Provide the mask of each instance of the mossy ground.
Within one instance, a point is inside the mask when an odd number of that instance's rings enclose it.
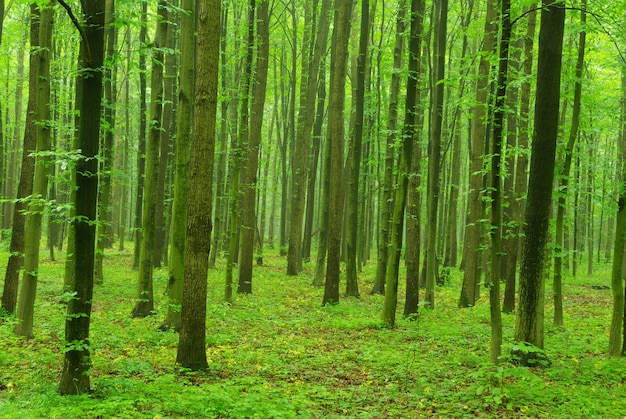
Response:
[[[62,254],[57,262],[47,260],[43,250],[35,320],[35,340],[14,337],[10,319],[0,324],[0,418],[319,418],[453,418],[470,417],[621,418],[626,414],[626,360],[606,358],[611,305],[611,291],[590,286],[610,284],[610,266],[597,266],[594,277],[565,278],[565,329],[549,327],[552,310],[548,285],[546,315],[546,352],[553,364],[544,370],[516,367],[505,360],[500,366],[489,365],[489,313],[486,291],[475,308],[461,310],[456,307],[462,274],[454,269],[449,285],[436,289],[437,310],[421,309],[417,320],[399,320],[396,330],[383,329],[380,319],[383,297],[368,295],[375,268],[371,263],[360,276],[361,299],[343,299],[337,306],[321,307],[323,289],[311,287],[312,264],[298,277],[285,276],[285,261],[270,251],[265,256],[266,267],[255,267],[252,295],[236,295],[232,307],[222,303],[224,271],[221,265],[209,272],[207,351],[210,367],[202,372],[181,371],[175,364],[177,334],[158,331],[168,304],[164,293],[168,272],[163,268],[155,271],[156,315],[143,319],[131,319],[137,273],[131,269],[131,253],[107,249],[105,259],[105,283],[95,288],[92,322],[92,395],[59,397],[57,389],[61,371],[65,307],[59,304],[64,266]],[[504,354],[512,347],[514,315],[504,315]],[[1,253],[0,266],[5,266],[7,253]]]

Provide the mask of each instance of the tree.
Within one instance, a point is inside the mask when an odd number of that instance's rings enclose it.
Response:
[[[259,150],[261,141],[267,80],[269,53],[269,19],[268,2],[265,0],[258,3],[256,24],[257,28],[257,58],[254,83],[252,89],[252,105],[250,123],[250,129],[247,153],[243,169],[243,185],[241,235],[241,250],[239,268],[239,291],[251,292],[252,276],[252,268],[254,256],[254,245],[257,228],[256,217],[256,205],[258,185],[257,174],[258,170]]]
[[[12,216],[12,225],[10,247],[10,254],[5,273],[2,300],[2,312],[6,314],[14,314],[17,306],[19,275],[24,263],[24,237],[26,198],[32,193],[35,164],[35,158],[30,153],[35,150],[37,136],[35,122],[37,91],[37,75],[38,57],[42,50],[38,48],[39,42],[39,10],[34,4],[31,5],[30,36],[31,52],[29,66],[29,93],[26,116],[26,121],[23,139],[23,146],[20,175],[17,193],[17,200]]]
[[[480,277],[480,262],[481,220],[483,216],[483,206],[482,197],[485,146],[486,136],[488,95],[489,89],[489,77],[491,66],[488,56],[493,53],[497,33],[495,0],[488,0],[487,5],[487,10],[485,18],[484,34],[476,83],[476,104],[472,110],[472,139],[467,220],[463,252],[463,283],[458,307],[470,307],[475,305]]]
[[[157,199],[157,190],[163,106],[163,73],[164,53],[163,49],[165,44],[168,24],[168,2],[164,0],[159,0],[157,29],[155,37],[152,61],[151,95],[150,118],[150,133],[146,147],[146,161],[143,200],[142,231],[138,275],[136,304],[132,312],[132,317],[143,317],[153,314],[154,308],[153,273],[154,263],[153,264]]]
[[[190,181],[187,236],[185,247],[185,274],[183,292],[180,335],[176,362],[185,368],[199,369],[208,367],[206,356],[206,306],[208,261],[210,249],[212,183],[217,105],[217,92],[220,44],[220,14],[221,2],[217,0],[200,0],[198,4],[195,94],[194,107],[194,117],[190,169]]]
[[[493,128],[491,167],[491,224],[490,228],[491,244],[491,271],[489,284],[491,332],[490,358],[492,363],[498,363],[501,354],[502,332],[502,321],[500,307],[500,290],[502,247],[502,181],[501,177],[502,169],[502,159],[505,103],[508,78],[509,45],[511,34],[510,0],[501,0],[501,31],[499,61]]]
[[[194,88],[194,69],[195,46],[194,40],[195,24],[195,0],[184,0],[182,4],[184,11],[181,15],[181,50],[176,133],[176,141],[174,187],[174,196],[172,216],[171,250],[169,268],[169,278],[167,290],[169,301],[167,315],[162,328],[173,328],[178,331],[180,327],[180,307],[183,291],[185,250],[185,238],[187,226],[187,213],[189,186],[190,144],[191,144]]]
[[[74,254],[74,285],[68,306],[65,325],[65,345],[63,367],[59,390],[62,395],[86,393],[90,392],[90,347],[89,332],[93,293],[94,273],[95,233],[98,180],[98,163],[96,157],[99,151],[99,139],[102,91],[102,71],[104,51],[104,32],[105,0],[81,0],[84,24],[77,24],[81,37],[81,48],[80,69],[77,88],[79,93],[77,107],[79,111],[78,134],[78,145],[81,151],[81,157],[76,164],[76,184],[74,229],[75,241],[81,245],[76,246]],[[72,17],[72,11],[63,1],[59,1]]]
[[[397,174],[396,186],[392,219],[390,230],[390,240],[385,280],[385,296],[382,314],[382,319],[388,327],[394,327],[396,314],[399,264],[402,247],[402,239],[404,224],[404,212],[406,205],[409,177],[409,172],[412,166],[411,162],[414,144],[415,126],[418,109],[417,93],[422,34],[422,18],[424,7],[424,2],[417,0],[412,0],[410,12],[410,30],[407,87],[407,94],[405,100],[405,118],[403,127],[400,160],[400,167]]]
[[[565,13],[564,3],[560,1],[555,2],[543,1],[542,5],[539,41],[537,79],[534,126],[526,210],[526,220],[525,236],[520,275],[519,306],[516,318],[515,341],[529,343],[543,349],[544,315],[544,280],[543,275],[555,164],[556,142],[558,131],[561,63]]]
[[[33,15],[32,19],[40,19],[39,28],[38,56],[36,72],[37,76],[36,121],[36,159],[33,184],[33,192],[29,200],[26,215],[24,233],[24,269],[21,284],[17,309],[17,316],[18,322],[14,330],[18,335],[31,337],[33,332],[33,326],[34,306],[39,272],[39,253],[41,238],[41,225],[48,188],[49,158],[45,155],[50,149],[50,56],[52,44],[53,10],[48,3],[37,7],[37,11]]]
[[[325,286],[322,304],[337,304],[339,300],[339,289],[341,238],[341,217],[343,202],[341,198],[344,131],[343,113],[345,98],[345,82],[347,69],[348,49],[348,42],[350,31],[350,23],[351,0],[337,0],[332,43],[329,103],[329,159],[328,220],[328,244]]]
[[[563,326],[563,303],[562,280],[563,240],[564,240],[563,229],[570,172],[574,147],[578,135],[580,120],[582,89],[582,78],[585,56],[586,34],[586,0],[582,0],[581,23],[582,29],[579,34],[579,38],[578,53],[575,72],[574,91],[574,98],[572,110],[572,118],[569,136],[565,151],[564,165],[559,165],[559,171],[557,179],[559,183],[557,201],[557,210],[555,234],[554,263],[553,297],[554,299],[554,317],[553,321],[555,326]]]
[[[359,297],[357,270],[357,248],[359,232],[359,210],[360,200],[359,191],[363,134],[365,98],[365,86],[367,55],[369,40],[369,0],[362,0],[359,51],[357,58],[356,103],[356,119],[354,129],[351,138],[350,146],[352,150],[352,158],[350,164],[350,169],[348,199],[348,209],[347,220],[348,224],[347,239],[346,289],[346,296]]]
[[[429,138],[428,189],[427,200],[428,222],[426,277],[425,300],[429,307],[434,309],[435,305],[434,287],[438,269],[437,252],[437,240],[438,208],[440,189],[441,142],[444,107],[444,89],[448,4],[447,0],[440,0],[435,3],[435,13],[436,19],[435,23],[434,62],[434,88],[433,99],[431,103],[431,132]]]
[[[624,355],[625,348],[622,339],[626,339],[626,334],[623,335],[625,302],[623,275],[624,253],[626,238],[626,72],[623,71],[621,79],[622,88],[621,113],[621,121],[619,144],[621,165],[622,167],[622,176],[620,184],[620,195],[618,201],[618,211],[616,215],[615,235],[615,239],[613,247],[613,255],[611,279],[611,283],[613,306],[609,337],[608,354],[611,356],[619,356]]]
[[[395,139],[397,135],[398,103],[402,60],[404,45],[404,36],[407,4],[407,0],[399,0],[398,5],[395,39],[393,54],[393,70],[390,83],[389,104],[387,122],[388,134],[386,139],[385,148],[384,175],[382,185],[383,192],[379,194],[379,233],[377,243],[377,267],[375,279],[370,294],[384,294],[388,254],[388,241],[391,221],[390,216],[393,209],[393,171],[395,155]]]

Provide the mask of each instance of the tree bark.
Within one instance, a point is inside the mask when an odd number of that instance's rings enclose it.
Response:
[[[586,38],[586,0],[582,1],[581,19],[580,23],[582,28],[579,34],[579,42],[574,84],[574,100],[572,110],[572,119],[568,142],[565,151],[565,160],[563,166],[559,165],[557,197],[557,209],[555,235],[554,262],[553,294],[554,308],[554,317],[553,322],[555,326],[563,326],[563,306],[562,273],[563,243],[564,238],[563,231],[569,180],[573,151],[578,135],[580,120],[582,89],[582,75],[584,63]]]
[[[90,376],[89,371],[91,367],[89,331],[93,292],[94,272],[94,256],[96,233],[95,229],[98,182],[98,165],[96,157],[99,150],[99,140],[102,88],[102,70],[104,50],[104,26],[105,0],[81,0],[84,19],[82,30],[85,35],[81,43],[81,70],[78,83],[82,84],[78,105],[80,112],[78,127],[78,144],[83,156],[77,163],[76,171],[75,220],[74,234],[76,243],[81,243],[75,248],[74,259],[74,279],[73,296],[69,302],[65,325],[65,339],[66,343],[62,374],[59,389],[62,395],[78,394],[90,392]]]
[[[42,154],[50,150],[51,137],[50,128],[50,58],[52,46],[53,8],[47,3],[37,7],[37,11],[33,15],[33,19],[40,19],[37,61],[36,106],[36,152],[32,195],[27,205],[24,234],[24,267],[17,308],[17,323],[15,329],[16,335],[32,337],[33,331],[34,306],[38,279],[39,259],[39,253],[41,238],[41,227],[48,187],[48,162],[50,158]]]
[[[146,157],[145,178],[143,196],[142,232],[137,285],[136,303],[131,314],[132,317],[144,317],[154,314],[153,270],[154,266],[153,258],[154,254],[157,190],[163,105],[163,72],[164,54],[163,49],[165,44],[168,22],[168,10],[169,6],[167,0],[159,0],[158,7],[158,18],[153,51],[152,64],[150,124],[150,133],[146,147]]]
[[[328,140],[330,145],[328,205],[329,210],[328,235],[328,245],[325,286],[322,305],[339,303],[339,286],[340,268],[342,211],[343,207],[343,200],[341,196],[342,182],[341,183],[344,140],[344,125],[343,116],[345,97],[345,82],[347,70],[348,50],[348,43],[350,32],[350,20],[352,0],[337,0],[331,60],[331,73],[329,103],[329,136]]]
[[[243,178],[242,187],[243,191],[242,202],[241,239],[241,249],[239,265],[239,277],[238,292],[252,293],[252,270],[254,255],[254,246],[257,226],[256,219],[256,204],[258,185],[257,173],[262,132],[266,91],[269,54],[269,21],[268,0],[263,0],[258,3],[256,20],[257,30],[257,58],[254,82],[252,89],[252,99],[249,138],[245,162],[242,170]]]
[[[544,323],[544,282],[543,273],[555,164],[556,142],[558,131],[561,63],[565,12],[563,1],[552,2],[545,0],[541,13],[541,24],[539,38],[538,64],[534,127],[526,215],[525,237],[520,276],[519,305],[516,318],[515,341],[526,342],[543,349]]]
[[[167,292],[169,300],[167,315],[162,328],[179,330],[181,319],[180,305],[182,300],[183,292],[185,249],[185,239],[187,227],[187,211],[189,191],[190,150],[193,122],[193,109],[192,102],[194,95],[194,76],[195,40],[194,36],[195,26],[195,0],[183,0],[182,7],[184,11],[181,15],[181,48],[176,133],[176,144],[173,211],[172,216],[171,251]]]
[[[183,290],[181,328],[176,362],[182,366],[193,370],[207,368],[206,349],[206,307],[208,262],[210,250],[212,184],[216,122],[220,42],[220,14],[221,2],[217,0],[200,0],[198,5],[195,94],[192,145],[190,168],[190,182],[185,262],[185,276]]]

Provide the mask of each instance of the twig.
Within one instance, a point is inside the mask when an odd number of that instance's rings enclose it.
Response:
[[[85,62],[86,60],[87,67],[91,67],[93,63],[90,45],[83,27],[81,26],[76,17],[73,13],[71,7],[63,0],[56,0],[66,11],[72,22],[77,29],[85,46],[85,53],[86,57]]]

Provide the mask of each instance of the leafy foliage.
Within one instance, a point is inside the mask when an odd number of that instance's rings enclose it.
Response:
[[[311,266],[305,266],[305,273],[295,277],[284,276],[284,261],[272,253],[265,256],[265,266],[255,269],[255,294],[237,296],[232,305],[222,304],[223,272],[220,266],[209,273],[208,348],[209,369],[201,372],[183,371],[174,364],[178,334],[157,331],[168,304],[165,294],[167,275],[157,269],[155,279],[157,316],[131,320],[134,294],[131,254],[112,250],[107,252],[105,285],[95,289],[91,340],[94,394],[70,397],[59,397],[57,390],[62,360],[65,308],[61,301],[63,263],[41,260],[40,291],[36,307],[35,340],[15,337],[11,318],[0,324],[0,417],[165,418],[197,418],[438,417],[621,417],[626,409],[626,366],[622,359],[606,358],[611,291],[591,288],[607,282],[608,266],[597,266],[595,278],[566,279],[565,329],[546,327],[546,352],[553,364],[548,368],[523,368],[504,361],[497,367],[488,362],[489,316],[486,294],[473,309],[457,309],[455,303],[462,274],[452,269],[449,286],[438,289],[440,301],[437,311],[423,309],[414,321],[400,320],[395,330],[384,329],[379,318],[382,296],[364,296],[360,299],[343,299],[340,305],[320,306],[322,289],[310,287]],[[504,316],[504,353],[511,352],[514,317]],[[361,281],[373,279],[373,266],[367,266]],[[0,253],[0,262],[8,256]]]

